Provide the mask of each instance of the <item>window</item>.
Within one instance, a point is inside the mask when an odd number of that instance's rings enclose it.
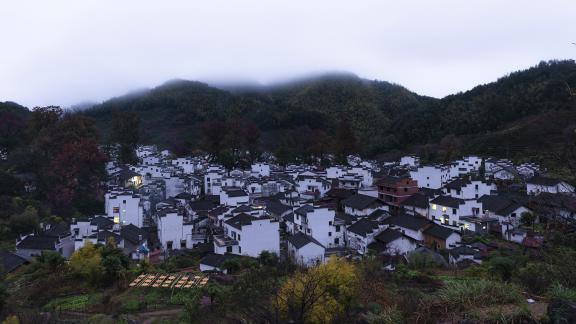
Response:
[[[171,241],[167,241],[166,246],[167,244],[167,249],[170,250],[172,250],[173,244],[173,242]]]
[[[126,204],[126,200],[123,200],[123,204]]]
[[[475,190],[478,190],[479,189],[479,185],[477,183],[475,186]]]
[[[180,243],[180,247],[181,249],[185,249],[186,247],[186,240],[181,240]]]
[[[328,235],[329,237],[332,236],[332,232],[328,232]]]
[[[336,232],[340,232],[340,225],[336,225]]]
[[[119,213],[119,207],[113,207],[113,213]]]
[[[232,251],[232,246],[227,246],[226,248],[226,252],[229,253],[233,252]]]
[[[332,221],[329,221],[329,225],[331,226],[332,225]]]
[[[437,210],[437,205],[436,204],[432,204],[432,206],[431,204],[432,210]]]
[[[446,212],[447,211],[447,207],[443,206],[442,208],[442,212]]]
[[[457,209],[453,208],[452,210],[452,214],[455,215],[457,214]]]
[[[237,239],[239,242],[241,239],[241,238],[240,234],[238,234]]]
[[[335,238],[334,240],[334,244],[339,244],[339,238]]]
[[[241,250],[241,246],[238,246],[238,253],[241,254],[242,253]]]
[[[457,222],[455,221],[453,221],[453,226],[457,226]]]

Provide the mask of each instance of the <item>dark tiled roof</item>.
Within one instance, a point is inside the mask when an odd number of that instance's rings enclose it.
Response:
[[[288,214],[283,216],[283,219],[288,222],[294,223],[294,214],[292,213],[288,213]]]
[[[405,214],[394,216],[384,220],[384,223],[387,224],[393,225],[412,230],[417,231],[421,230],[433,223],[427,219],[423,217],[417,216],[413,216]]]
[[[341,212],[337,212],[339,213],[336,213],[335,218],[336,218],[342,221],[347,225],[349,225],[356,221],[358,218],[358,217]]]
[[[413,206],[419,208],[424,208],[424,209],[429,207],[429,202],[427,197],[423,194],[419,193],[415,193],[403,201],[402,205],[409,206]]]
[[[374,221],[364,218],[362,218],[347,228],[348,231],[364,237],[366,237],[370,232],[371,234],[374,230],[378,229],[378,222]]]
[[[324,194],[328,197],[334,198],[345,199],[353,195],[354,193],[354,191],[348,189],[340,188],[333,188]]]
[[[439,196],[431,201],[432,204],[436,204],[442,206],[454,208],[459,208],[460,204],[464,204],[464,200],[462,199],[449,196]]]
[[[128,224],[130,225],[123,226],[121,229],[120,233],[121,237],[130,242],[134,244],[139,244],[143,242],[143,241],[147,239],[147,234],[145,231],[138,227],[132,224]],[[141,240],[139,239],[141,236]]]
[[[294,211],[294,213],[304,216],[306,216],[306,214],[314,211],[314,207],[311,205],[303,205]]]
[[[375,239],[376,240],[382,243],[387,244],[403,236],[404,235],[400,232],[396,230],[388,228],[376,236]]]
[[[437,224],[433,224],[433,225],[426,229],[423,233],[430,236],[444,240],[446,240],[448,237],[456,232],[451,229],[448,228]]]
[[[218,204],[211,200],[208,200],[204,199],[206,200],[202,200],[194,201],[189,203],[190,208],[194,211],[209,211],[215,208]]]
[[[117,234],[107,230],[103,230],[105,231],[101,231],[96,234],[96,237],[99,242],[103,242],[107,243],[110,238],[113,238],[115,243],[119,243],[121,240],[121,236]]]
[[[245,213],[250,212],[254,209],[250,206],[248,205],[242,205],[235,208],[230,212],[235,213]]]
[[[98,216],[91,219],[90,224],[95,226],[99,229],[111,228],[114,224],[114,222],[108,218],[100,216]]]
[[[357,194],[352,196],[351,196],[342,202],[343,205],[346,206],[356,209],[360,209],[361,210],[369,207],[382,205],[382,204],[378,199],[377,197],[374,197],[361,194]]]
[[[280,215],[293,209],[289,206],[283,204],[278,201],[268,201],[266,204],[267,211],[275,215]]]
[[[241,231],[242,227],[242,226],[251,225],[253,220],[256,220],[257,218],[253,216],[243,213],[242,213],[233,217],[226,221],[224,222],[227,224]]]
[[[192,198],[192,195],[190,193],[184,192],[182,192],[173,197],[179,199],[185,199],[187,200]]]
[[[38,236],[31,236],[33,235],[27,237],[17,244],[17,249],[21,249],[44,250],[55,250],[55,246],[58,239],[54,237]]]
[[[485,209],[500,215],[504,216],[523,206],[506,197],[485,195],[477,200],[482,203],[483,209]]]
[[[238,189],[236,190],[230,190],[226,191],[226,193],[228,196],[229,197],[241,197],[248,196],[248,195],[245,191]]]
[[[43,232],[43,236],[45,236],[59,238],[65,237],[71,235],[70,229],[68,225],[61,223],[57,224],[53,224],[49,230]]]
[[[445,185],[445,188],[450,189],[460,190],[463,186],[464,187],[472,182],[469,181],[469,179],[462,178],[458,178],[451,181]]]
[[[0,251],[0,259],[1,263],[0,264],[1,268],[0,270],[0,274],[5,274],[13,271],[17,268],[25,263],[27,263],[27,260],[15,254],[10,252]]]
[[[526,183],[533,184],[543,186],[555,186],[561,182],[561,180],[546,177],[540,176],[536,176],[526,181],[528,182]]]
[[[294,235],[287,238],[287,241],[291,244],[297,249],[299,249],[304,246],[310,243],[313,243],[318,245],[322,247],[324,247],[322,244],[312,237],[307,235],[300,232]]]

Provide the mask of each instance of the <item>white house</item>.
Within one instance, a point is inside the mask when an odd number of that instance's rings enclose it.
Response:
[[[449,182],[444,186],[443,190],[445,194],[455,198],[466,199],[477,199],[485,195],[490,195],[492,191],[497,189],[496,184],[479,180],[471,180],[462,178],[458,178]]]
[[[574,186],[564,181],[556,179],[539,176],[537,176],[530,179],[526,181],[526,190],[528,194],[536,195],[542,192],[549,193],[574,193]]]
[[[325,247],[316,240],[310,236],[302,233],[298,233],[287,238],[288,255],[294,262],[302,266],[313,266],[324,262],[325,258]]]
[[[378,254],[391,255],[404,255],[414,250],[418,247],[417,241],[398,230],[388,228],[374,237],[374,241],[368,245],[368,249],[374,251]]]
[[[143,227],[143,202],[140,195],[129,192],[112,191],[105,194],[105,206],[106,214],[113,219],[114,223],[125,225],[132,224],[138,227]]]
[[[280,254],[280,243],[279,222],[267,217],[256,217],[243,213],[229,219],[224,222],[224,232],[226,237],[214,237],[214,245],[215,253],[220,254],[228,253],[258,257],[264,251]],[[223,242],[230,244],[221,244]]]
[[[474,199],[466,200],[449,196],[439,196],[430,201],[430,205],[429,214],[431,219],[438,223],[446,226],[450,226],[454,228],[458,228],[461,226],[460,221],[460,217],[475,216],[479,215],[481,208],[481,204]]]
[[[225,188],[220,191],[220,204],[227,206],[238,206],[244,204],[248,204],[249,200],[249,195],[243,190],[239,188]]]
[[[402,156],[400,160],[400,165],[404,166],[413,167],[418,167],[420,164],[420,158],[416,156]]]
[[[355,216],[360,217],[365,217],[371,214],[375,211],[379,209],[387,209],[384,204],[376,197],[359,194],[355,194],[342,201],[342,205],[344,208],[345,213]]]
[[[383,225],[381,226],[378,221],[371,220],[366,218],[362,218],[357,221],[346,229],[346,234],[347,246],[352,249],[356,251],[360,254],[365,254],[368,249],[368,245],[374,241],[374,237],[378,234],[384,229]]]
[[[157,212],[157,220],[158,238],[164,250],[169,250],[188,249],[193,247],[192,234],[193,228],[193,224],[185,221],[183,214],[178,210],[170,208],[166,208]]]
[[[336,221],[335,212],[333,209],[327,207],[307,205],[303,205],[295,210],[293,214],[294,218],[294,230],[311,236],[327,248],[341,247],[345,245],[344,236],[345,228]]]
[[[270,165],[265,163],[254,163],[253,165],[252,163],[251,169],[252,173],[258,174],[261,177],[266,177],[270,176]]]
[[[410,172],[410,177],[418,183],[419,187],[424,188],[439,189],[445,185],[449,181],[451,177],[450,172],[450,167],[441,165],[437,166],[422,166],[415,170]]]

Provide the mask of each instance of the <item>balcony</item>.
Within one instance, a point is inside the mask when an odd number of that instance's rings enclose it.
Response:
[[[218,247],[225,247],[238,245],[238,241],[234,240],[231,238],[225,235],[216,235],[213,237],[214,241]]]

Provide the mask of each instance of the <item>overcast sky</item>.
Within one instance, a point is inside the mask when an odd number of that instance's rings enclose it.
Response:
[[[348,71],[365,78],[394,82],[420,94],[440,97],[492,81],[505,74],[537,64],[541,60],[575,58],[576,51],[576,0],[485,0],[355,1],[275,0],[137,1],[19,0],[0,2],[0,101],[15,101],[30,107],[51,104],[67,106],[84,101],[100,101],[137,89],[156,86],[172,78],[209,81],[244,80],[269,83],[325,71]]]

